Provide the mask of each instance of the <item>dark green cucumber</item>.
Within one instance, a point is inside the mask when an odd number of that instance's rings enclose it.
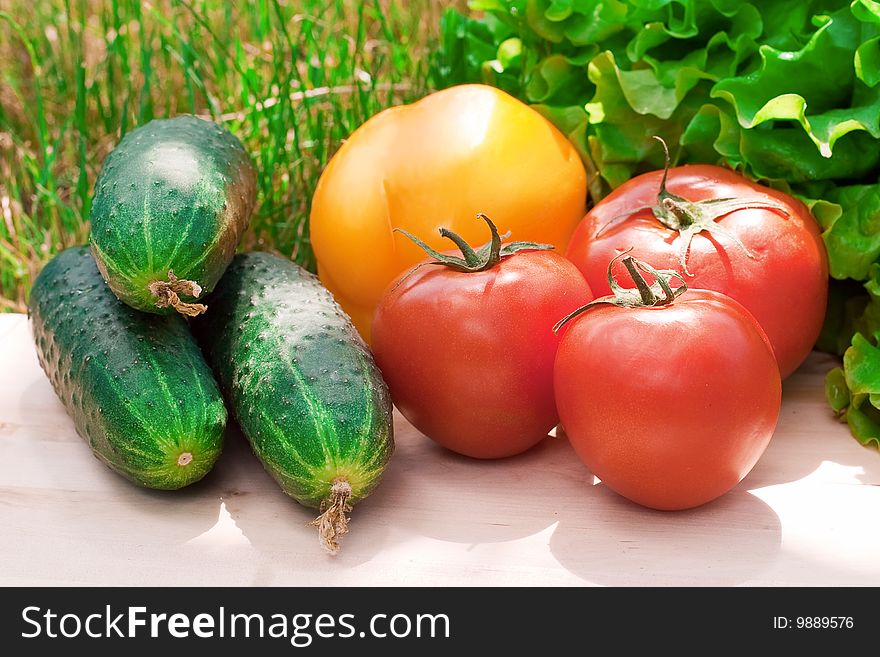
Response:
[[[153,121],[128,133],[107,157],[96,182],[92,208],[90,243],[100,271],[115,294],[133,308],[162,315],[177,311],[191,316],[204,311],[206,306],[191,302],[212,290],[230,262],[251,215],[255,201],[255,171],[241,143],[231,133],[216,124],[189,115]]]
[[[333,553],[338,549],[338,536],[347,530],[346,511],[376,487],[393,450],[392,407],[387,387],[369,351],[350,320],[316,277],[288,260],[265,253],[237,255],[209,300],[212,311],[193,321],[194,332],[220,384],[230,408],[263,465],[287,494],[306,506],[320,508],[324,513],[316,520],[323,545]]]
[[[159,489],[177,489],[197,481],[211,469],[220,452],[227,415],[220,391],[183,317],[161,316],[139,313],[117,299],[105,284],[87,247],[73,247],[62,252],[46,265],[33,285],[30,295],[30,314],[39,360],[79,432],[97,457],[118,473],[141,485]]]

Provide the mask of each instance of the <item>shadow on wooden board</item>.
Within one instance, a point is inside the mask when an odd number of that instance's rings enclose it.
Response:
[[[561,519],[550,540],[550,551],[562,566],[590,583],[613,586],[699,586],[710,580],[715,587],[741,584],[760,574],[777,558],[781,546],[782,530],[778,515],[761,500],[739,487],[705,506],[685,511],[667,512],[648,509],[632,503],[601,484],[596,484],[588,506],[572,512]]]
[[[386,482],[385,494],[397,501],[395,524],[407,530],[439,540],[471,545],[510,541],[534,535],[554,526],[549,548],[557,563],[588,583],[611,585],[697,585],[708,580],[722,585],[742,583],[757,575],[778,556],[781,542],[780,520],[771,508],[740,485],[730,493],[699,509],[671,513],[649,510],[626,500],[598,482],[581,462],[565,438],[548,438],[527,453],[502,461],[483,461],[462,457],[434,445],[408,425],[402,431],[398,466],[402,475]]]

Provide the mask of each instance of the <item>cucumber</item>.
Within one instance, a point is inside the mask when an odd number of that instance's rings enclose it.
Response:
[[[107,157],[96,182],[91,214],[90,244],[101,273],[115,294],[135,309],[160,314],[179,312],[191,316],[205,311],[205,305],[192,302],[212,289],[224,272],[248,223],[255,203],[256,173],[241,143],[230,133],[216,124],[187,115],[169,119],[153,121],[128,133]]]
[[[72,247],[60,253],[44,267],[31,289],[29,310],[39,361],[80,434],[87,441],[95,456],[115,471],[142,486],[159,489],[178,489],[199,480],[209,471],[220,454],[227,415],[220,391],[183,317],[143,314],[120,302],[106,286],[87,247]]]
[[[315,521],[322,545],[333,554],[339,550],[338,538],[348,530],[346,513],[376,487],[393,451],[392,407],[388,389],[365,344],[348,317],[316,277],[290,261],[264,252],[237,255],[209,300],[211,312],[193,321],[194,332],[224,393],[230,409],[264,467],[286,493],[305,506],[321,509],[322,513]]]

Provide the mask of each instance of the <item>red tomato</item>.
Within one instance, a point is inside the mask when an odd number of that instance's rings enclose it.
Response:
[[[547,250],[524,250],[505,257],[486,271],[460,272],[441,265],[423,265],[389,286],[381,297],[372,323],[372,350],[398,409],[418,430],[450,450],[476,458],[500,458],[523,452],[543,439],[558,421],[553,392],[553,363],[559,339],[551,330],[556,321],[593,298],[579,270],[561,255]]]
[[[817,223],[803,203],[783,193],[758,185],[728,169],[707,165],[687,165],[668,170],[668,192],[692,203],[712,199],[731,199],[739,202],[740,210],[732,204],[701,204],[701,211],[718,212],[717,230],[695,233],[686,257],[689,287],[715,290],[736,299],[754,315],[771,341],[783,379],[792,373],[809,354],[822,328],[827,298],[828,280],[827,256]],[[682,251],[687,247],[688,234],[662,224],[650,206],[656,206],[663,172],[656,171],[633,178],[602,199],[584,218],[573,236],[566,254],[579,268],[597,296],[610,293],[605,269],[611,259],[632,246],[633,257],[650,263],[655,267],[685,272],[681,262]]]
[[[667,306],[625,307],[597,303],[564,327],[555,363],[555,394],[562,425],[579,457],[605,485],[636,503],[662,510],[684,509],[704,504],[728,491],[747,475],[764,451],[775,428],[781,404],[781,382],[771,346],[757,322],[740,304],[715,291],[689,290]]]

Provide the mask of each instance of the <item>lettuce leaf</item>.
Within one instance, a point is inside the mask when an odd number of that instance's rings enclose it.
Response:
[[[830,269],[833,277],[838,279],[851,278],[859,280],[867,279],[871,268],[880,256],[880,185],[874,184],[839,186],[828,189],[822,199],[839,206],[840,210],[837,217],[827,223],[823,235],[828,249]]]
[[[880,448],[880,348],[876,347],[877,335],[871,341],[860,333],[856,333],[843,358],[843,367],[832,370],[826,377],[826,395],[833,410],[847,421],[855,438],[864,445],[874,444]]]
[[[880,93],[857,78],[854,62],[857,47],[868,32],[873,39],[877,36],[877,23],[862,24],[847,7],[827,16],[816,16],[815,21],[819,26],[804,46],[796,51],[781,50],[765,44],[759,47],[760,67],[750,74],[722,79],[712,88],[711,97],[723,99],[733,108],[742,127],[753,128],[765,123],[780,120],[796,121],[824,158],[831,158],[835,141],[854,130],[865,130],[875,138],[880,138]]]

